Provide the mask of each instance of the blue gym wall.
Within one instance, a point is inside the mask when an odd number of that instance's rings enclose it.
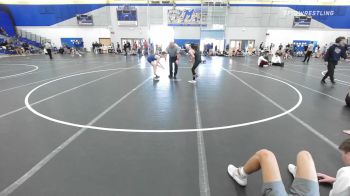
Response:
[[[4,28],[4,29],[9,36],[14,36],[16,35],[15,30],[14,22],[12,20],[10,12],[7,10],[5,6],[0,5],[0,27]]]
[[[200,43],[200,39],[175,39],[174,41],[178,46],[183,47],[187,44],[191,44],[191,43],[199,45]]]
[[[7,5],[9,9],[14,17],[15,22],[17,26],[49,26],[63,21],[71,18],[76,17],[77,14],[81,14],[89,12],[100,8],[106,6],[102,4],[75,4],[73,5]]]
[[[6,5],[11,12],[14,18],[15,22],[17,26],[48,26],[53,25],[76,16],[76,14],[81,14],[95,10],[105,6],[114,6],[117,4],[84,4],[50,5],[13,5],[9,4]],[[270,7],[288,7],[300,12],[308,11],[313,18],[314,19],[332,28],[339,29],[350,29],[350,6],[330,6],[308,5],[294,5],[260,4],[230,4],[231,7],[247,6]],[[319,14],[324,11],[332,11],[334,14],[330,16],[326,16]],[[137,4],[137,6],[148,6],[145,4]],[[191,4],[192,5],[180,5],[183,6],[200,6]],[[163,5],[151,5],[154,6],[165,6]]]

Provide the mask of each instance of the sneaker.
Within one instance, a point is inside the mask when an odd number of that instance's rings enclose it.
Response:
[[[194,80],[191,80],[187,82],[194,84],[197,82]]]
[[[246,186],[247,184],[247,176],[243,176],[239,173],[239,169],[241,169],[234,166],[235,165],[230,164],[227,169],[228,173],[238,184],[242,186]]]
[[[321,84],[326,84],[325,80],[321,80]]]
[[[170,80],[171,79],[174,78],[170,75],[168,76]]]
[[[172,78],[175,80],[178,78],[175,76]]]
[[[335,81],[331,81],[331,82],[334,86],[336,83]]]
[[[288,165],[288,170],[293,176],[295,179],[297,167],[295,165],[291,164]]]

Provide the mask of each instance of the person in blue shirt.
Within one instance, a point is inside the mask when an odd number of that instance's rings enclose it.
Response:
[[[162,58],[166,58],[166,54],[168,53],[165,52],[163,52],[159,55],[150,55],[147,57],[147,61],[152,65],[153,69],[154,76],[154,80],[159,80],[160,76],[157,75],[157,68],[158,66],[163,68],[164,70],[164,66],[161,64],[160,63],[160,59]]]
[[[334,75],[334,71],[335,67],[338,63],[341,57],[342,58],[346,59],[347,58],[346,51],[346,47],[345,49],[346,43],[346,38],[344,37],[338,37],[335,42],[337,42],[336,43],[329,47],[324,57],[324,60],[328,63],[327,67],[328,71],[327,72],[324,76],[321,81],[322,85],[323,84],[327,83],[325,81],[329,76],[332,84],[335,84]]]

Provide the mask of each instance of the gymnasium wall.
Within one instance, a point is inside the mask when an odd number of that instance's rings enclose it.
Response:
[[[77,37],[81,37],[84,39],[86,46],[90,46],[92,42],[96,41],[101,37],[111,37],[113,42],[120,41],[121,38],[149,38],[149,28],[153,25],[167,25],[167,14],[166,10],[173,8],[170,6],[163,6],[159,5],[147,6],[143,4],[136,5],[138,12],[138,26],[130,27],[118,26],[116,14],[117,4],[64,4],[60,5],[6,5],[11,11],[14,16],[17,27],[51,39],[56,45],[60,45],[59,41],[62,36]],[[228,41],[232,39],[251,39],[256,40],[256,43],[261,42],[287,43],[302,37],[307,38],[317,38],[320,43],[332,42],[337,35],[345,35],[350,37],[350,6],[326,6],[262,4],[231,4],[230,8],[227,8],[228,15],[225,25],[225,39]],[[170,27],[174,29],[175,39],[200,39],[200,27]],[[293,17],[298,14],[297,11],[310,13],[313,17],[310,28],[304,29],[296,28],[292,28]],[[93,15],[94,26],[79,26],[75,18],[76,14],[83,14],[88,13]],[[199,5],[178,5],[178,7],[199,7]],[[328,13],[332,12],[332,16],[325,16],[321,14],[326,12]]]
[[[295,40],[317,40],[320,45],[334,41],[335,37],[341,36],[349,36],[349,29],[337,28],[332,28],[314,19],[312,20],[310,28],[293,28],[292,23],[293,19],[296,14],[296,11],[288,7],[277,7],[253,6],[249,7],[239,6],[237,7],[231,7],[229,10],[229,16],[227,23],[227,27],[225,31],[226,35],[226,40],[238,39],[247,39],[256,40],[257,45],[262,42],[279,44],[280,43],[284,44],[291,43]],[[350,24],[350,18],[344,18],[340,21],[346,24]],[[339,27],[344,25],[337,22]],[[331,23],[333,20],[324,23]],[[340,12],[340,15],[345,13]],[[254,15],[250,14],[254,12]],[[326,20],[320,20],[324,22]]]
[[[6,31],[9,36],[14,36],[16,34],[15,29],[14,22],[12,16],[10,12],[7,8],[6,6],[0,5],[0,27],[1,27]]]
[[[305,29],[303,30],[278,29],[268,29],[267,32],[268,36],[266,36],[266,42],[269,43],[277,43],[275,44],[283,43],[281,44],[292,43],[294,39],[295,40],[306,40],[317,41],[321,46],[335,41],[335,37],[336,38],[340,36],[350,37],[350,31],[346,30],[312,30],[311,32]],[[291,36],[284,36],[286,35],[293,35]]]
[[[18,28],[35,34],[40,35],[49,39],[57,46],[61,46],[61,38],[83,38],[84,43],[84,47],[85,47],[89,50],[93,42],[98,41],[98,38],[110,38],[110,32],[108,28],[98,27],[57,27],[59,26],[53,27],[37,27],[33,26],[35,27],[20,27]]]

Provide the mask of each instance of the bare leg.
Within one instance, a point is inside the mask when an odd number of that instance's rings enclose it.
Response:
[[[317,182],[317,176],[314,162],[312,157],[310,153],[306,151],[302,151],[298,153],[297,158],[297,165],[296,178],[300,178]]]
[[[153,70],[154,75],[157,76],[157,65],[155,61],[154,61],[150,64],[152,64]]]
[[[264,149],[255,153],[246,163],[243,168],[246,174],[250,174],[257,171],[261,169],[262,170],[263,180],[264,183],[271,182],[280,181],[281,177],[278,164],[275,156],[272,152],[265,149]]]

